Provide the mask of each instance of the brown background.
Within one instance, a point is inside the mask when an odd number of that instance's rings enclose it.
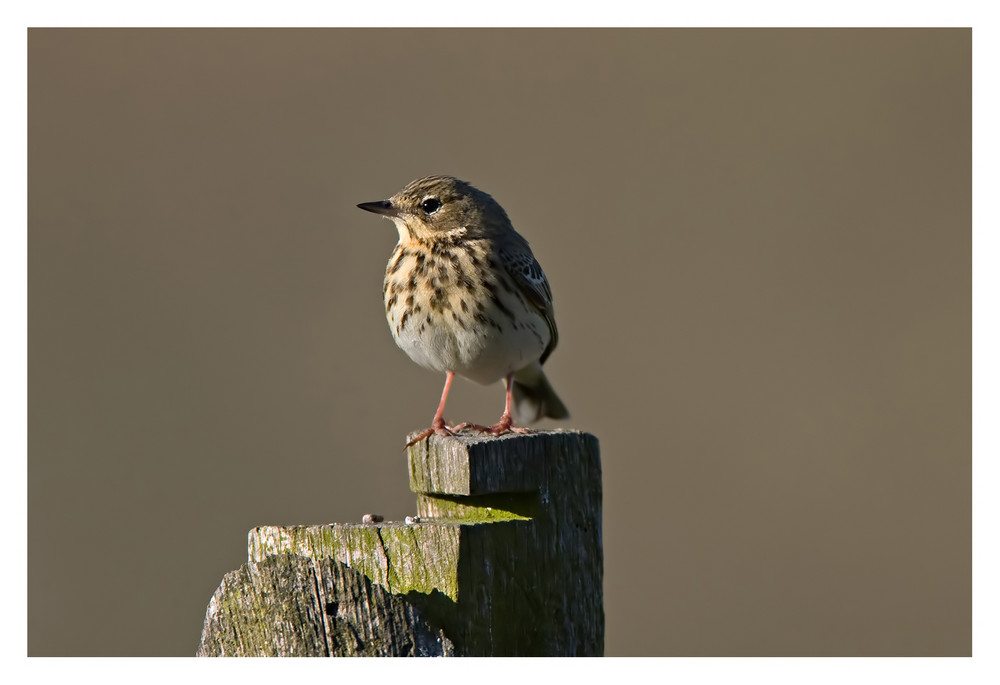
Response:
[[[608,655],[968,655],[971,650],[971,36],[969,30],[49,30],[29,31],[29,652],[34,655],[191,655],[195,650],[207,601],[223,575],[245,560],[245,533],[254,525],[354,521],[370,510],[398,519],[414,510],[401,448],[404,433],[429,423],[443,379],[412,364],[393,344],[383,318],[380,288],[395,229],[354,204],[384,198],[418,175],[451,172],[494,194],[533,247],[553,286],[562,342],[546,367],[580,427],[601,438],[604,469],[605,593]],[[493,422],[502,410],[502,389],[461,382],[452,391],[450,419]]]

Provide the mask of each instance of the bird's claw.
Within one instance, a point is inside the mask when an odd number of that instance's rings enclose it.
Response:
[[[453,436],[457,430],[461,430],[457,427],[449,427],[442,422],[438,425],[433,425],[413,438],[405,445],[404,450],[426,439],[433,434],[448,436]]]
[[[463,431],[468,430],[490,434],[496,436],[509,432],[520,434],[526,434],[532,432],[527,428],[514,426],[510,416],[503,416],[499,422],[491,426],[486,426],[467,422],[463,422],[453,426],[447,426],[443,421],[439,424],[433,425],[410,440],[403,449],[407,449],[435,434],[446,436],[453,436]]]
[[[488,433],[494,435],[500,435],[509,432],[520,434],[530,433],[530,429],[517,426],[514,426],[510,416],[503,416],[499,422],[491,426],[487,426],[465,422],[457,425],[452,429],[456,432],[467,429],[476,431],[480,433]]]

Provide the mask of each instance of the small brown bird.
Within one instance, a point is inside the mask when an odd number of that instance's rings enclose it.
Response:
[[[560,419],[569,415],[540,368],[556,346],[558,338],[550,287],[526,240],[516,232],[503,208],[489,195],[466,182],[447,176],[431,176],[414,180],[387,200],[358,204],[359,208],[382,215],[395,223],[400,239],[387,265],[383,288],[386,316],[395,342],[413,361],[427,369],[447,373],[443,393],[430,427],[411,441],[410,446],[434,433],[450,434],[467,427],[494,434],[525,430],[513,425],[512,406],[520,421],[534,421],[545,416]],[[506,406],[498,423],[488,427],[465,423],[448,427],[443,417],[448,392],[455,373],[484,385],[504,378],[506,391]]]

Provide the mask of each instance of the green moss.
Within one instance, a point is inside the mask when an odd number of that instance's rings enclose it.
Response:
[[[426,515],[436,521],[457,524],[474,524],[534,519],[540,514],[541,506],[537,493],[505,493],[474,496],[437,495],[418,495],[418,508],[422,515]]]
[[[312,558],[329,557],[342,562],[367,576],[393,593],[404,594],[413,591],[427,594],[436,590],[453,599],[457,597],[457,564],[459,537],[458,527],[447,523],[429,522],[411,526],[396,524],[376,525],[344,524],[284,527],[272,526],[255,529],[250,535],[250,559],[260,561],[268,556],[288,552]]]

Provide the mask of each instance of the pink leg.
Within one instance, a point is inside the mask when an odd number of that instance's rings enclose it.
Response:
[[[525,432],[525,429],[514,428],[513,424],[511,411],[512,405],[513,373],[509,373],[505,380],[506,392],[505,408],[501,418],[498,422],[488,429],[491,434],[498,435],[510,431],[521,432]]]
[[[445,427],[445,423],[443,418],[443,414],[447,398],[454,375],[453,371],[446,371],[446,379],[439,405],[432,421],[432,426],[435,430],[440,429]]]
[[[499,435],[508,432],[525,433],[529,432],[528,429],[514,426],[511,412],[512,406],[512,398],[513,382],[514,372],[505,377],[506,394],[505,409],[501,418],[497,423],[492,426],[483,426],[475,424],[464,423],[454,427],[456,431],[467,427],[482,432],[487,432],[495,435]]]
[[[424,431],[407,443],[406,448],[411,446],[435,433],[443,435],[452,435],[453,431],[446,426],[443,418],[443,414],[447,398],[454,375],[453,371],[446,371],[446,379],[439,405],[432,421],[431,427]]]

